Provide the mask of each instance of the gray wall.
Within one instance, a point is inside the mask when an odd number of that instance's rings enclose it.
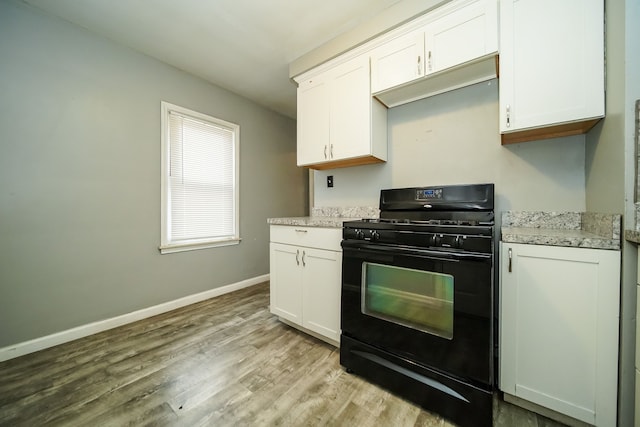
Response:
[[[606,119],[588,135],[586,146],[586,197],[587,207],[590,211],[624,213],[623,222],[625,229],[635,229],[634,187],[636,170],[635,166],[634,127],[634,101],[640,97],[640,29],[637,24],[640,19],[640,3],[634,0],[619,1],[607,0],[605,4],[607,28],[606,49],[607,54],[606,85]],[[633,425],[635,385],[635,353],[636,305],[637,245],[623,241],[622,251],[621,290],[619,415],[618,426]]]
[[[388,162],[384,164],[314,172],[314,206],[327,206],[378,205],[380,188],[491,182],[496,184],[496,211],[513,210],[580,211],[585,210],[585,147],[584,136],[579,136],[501,146],[498,125],[498,99],[497,80],[492,80],[388,110],[389,155]],[[333,175],[335,187],[326,188],[326,175]]]
[[[5,346],[129,312],[268,273],[268,217],[302,215],[306,212],[307,173],[295,165],[295,122],[208,83],[58,19],[46,16],[23,4],[1,0],[0,11],[0,348]],[[240,158],[240,245],[165,255],[159,255],[160,231],[160,103],[161,99],[241,125]]]

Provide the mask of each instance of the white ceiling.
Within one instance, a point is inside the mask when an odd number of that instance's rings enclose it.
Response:
[[[295,85],[288,78],[288,65],[295,59],[374,16],[401,0],[130,0],[21,0],[27,3],[181,69],[290,117],[296,117]]]

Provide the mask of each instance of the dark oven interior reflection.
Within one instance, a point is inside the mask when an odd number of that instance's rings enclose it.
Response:
[[[453,339],[453,290],[453,275],[363,261],[362,266],[362,305],[361,309],[364,314],[448,339]]]
[[[381,196],[381,220],[345,222],[343,236],[342,309],[341,363],[348,369],[462,425],[492,425],[492,395],[494,380],[494,361],[493,206],[493,184],[467,186],[427,187],[382,191]]]

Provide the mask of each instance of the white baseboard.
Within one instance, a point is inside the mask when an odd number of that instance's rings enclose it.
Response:
[[[45,349],[120,326],[160,314],[192,304],[241,289],[256,285],[270,280],[270,274],[260,276],[195,294],[112,318],[90,323],[42,337],[0,348],[0,362]]]

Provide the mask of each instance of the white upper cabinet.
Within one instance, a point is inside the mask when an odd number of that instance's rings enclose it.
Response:
[[[326,76],[318,76],[300,83],[297,93],[297,164],[301,165],[313,163],[328,159],[329,131],[330,115],[329,104],[330,96]]]
[[[373,51],[371,55],[371,92],[374,93],[411,81],[423,76],[425,72],[424,59],[424,31],[415,31],[401,36],[386,43]]]
[[[604,114],[604,5],[602,0],[500,0],[500,130],[503,135],[503,143],[517,142],[583,133],[589,130]]]
[[[478,0],[469,3],[425,26],[425,44],[426,74],[438,72],[498,51],[498,36],[497,5],[495,1],[487,0]]]
[[[371,52],[372,80],[372,92],[388,107],[394,106],[496,77],[495,55],[498,49],[498,33],[497,2],[493,0],[461,0],[452,2],[399,29],[395,30],[388,35],[389,39]],[[438,73],[447,70],[443,75]]]
[[[351,59],[320,71],[314,72],[308,77],[302,76],[299,80],[298,95],[297,162],[298,166],[307,166],[314,169],[327,169],[386,161],[387,154],[386,115],[386,108],[376,100],[371,97],[369,55],[358,55]]]
[[[331,74],[330,107],[330,155],[332,161],[351,159],[372,153],[371,140],[371,116],[372,100],[370,94],[370,71],[369,60],[367,56],[362,56],[344,64],[337,66]]]

